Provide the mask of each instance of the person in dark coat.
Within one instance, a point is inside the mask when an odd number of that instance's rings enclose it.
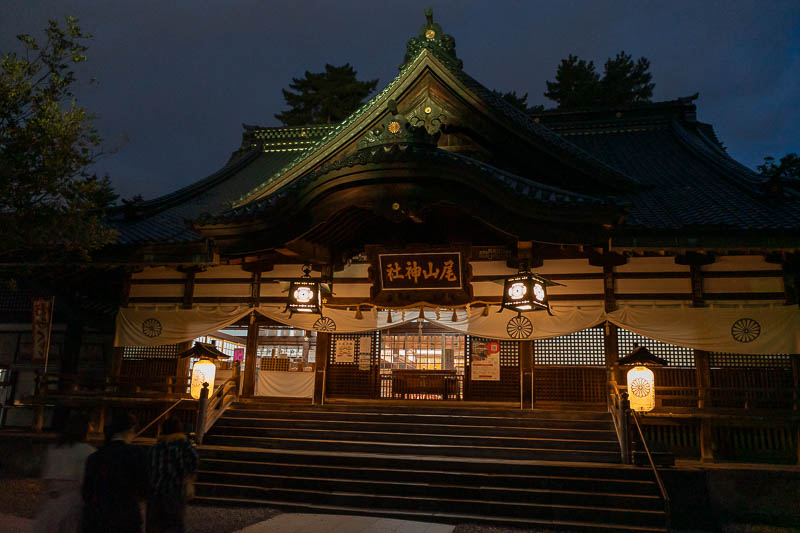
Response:
[[[130,413],[113,416],[111,423],[105,428],[106,438],[104,446],[88,457],[82,490],[85,507],[83,529],[84,533],[141,533],[142,521],[139,503],[144,497],[147,484],[145,451],[130,444],[135,434],[136,420]]]
[[[168,418],[163,422],[161,434],[156,444],[148,451],[148,472],[149,482],[147,504],[146,533],[184,533],[184,523],[187,480],[198,468],[198,455],[192,443],[181,429],[179,421],[173,418]]]

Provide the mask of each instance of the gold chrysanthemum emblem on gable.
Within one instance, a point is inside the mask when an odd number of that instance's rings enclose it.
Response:
[[[436,32],[432,29],[428,29],[425,33],[425,37],[429,40],[431,40],[435,38],[436,34]]]
[[[397,134],[400,132],[401,128],[400,123],[397,121],[391,121],[388,125],[388,131],[393,134]]]

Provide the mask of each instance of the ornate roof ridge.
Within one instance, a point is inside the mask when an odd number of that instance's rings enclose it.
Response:
[[[627,202],[622,201],[614,197],[603,197],[577,192],[532,180],[466,156],[425,144],[396,142],[389,144],[370,144],[357,151],[314,171],[308,173],[296,180],[281,187],[269,195],[231,209],[216,216],[207,216],[197,222],[201,225],[213,224],[243,217],[251,217],[277,206],[281,201],[289,198],[321,177],[343,168],[383,162],[395,162],[412,158],[418,156],[426,161],[445,160],[475,169],[496,179],[505,187],[527,197],[532,201],[558,203],[563,204],[570,203],[627,206]]]

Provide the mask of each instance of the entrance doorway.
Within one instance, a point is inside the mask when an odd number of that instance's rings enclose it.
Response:
[[[466,336],[437,328],[424,321],[385,330],[381,335],[379,364],[380,368],[380,397],[390,399],[439,400],[456,400],[463,399],[463,386],[465,359]]]

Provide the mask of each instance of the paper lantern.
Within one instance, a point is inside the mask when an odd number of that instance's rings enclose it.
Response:
[[[190,391],[191,395],[194,399],[199,399],[204,383],[209,383],[208,393],[210,398],[213,392],[216,369],[215,364],[208,360],[200,360],[194,363],[192,372],[191,387]]]
[[[530,272],[521,272],[515,275],[505,278],[503,298],[501,310],[505,308],[520,312],[531,311],[537,309],[548,309],[546,286],[552,282]]]
[[[627,372],[627,384],[630,406],[632,410],[645,412],[653,410],[655,406],[654,373],[649,369],[644,366],[635,366]]]

